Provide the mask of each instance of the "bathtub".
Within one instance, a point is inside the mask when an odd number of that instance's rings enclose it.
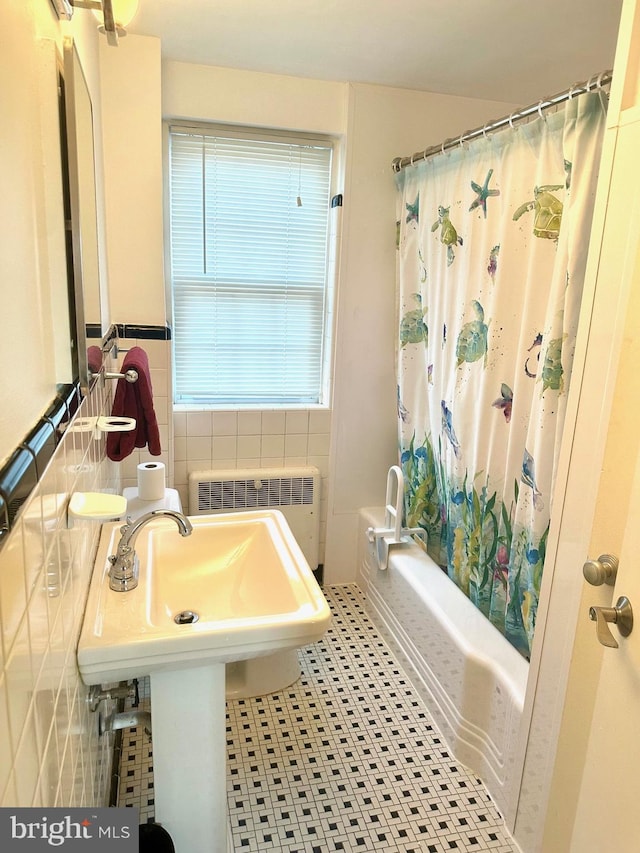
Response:
[[[509,825],[515,816],[520,778],[517,750],[529,665],[417,544],[411,543],[392,547],[387,570],[379,570],[374,547],[369,541],[366,532],[369,527],[382,527],[384,520],[384,509],[369,508],[359,511],[358,569],[357,582],[366,597],[368,613],[376,626],[403,664],[416,689],[423,699],[455,758],[483,780],[496,805]]]

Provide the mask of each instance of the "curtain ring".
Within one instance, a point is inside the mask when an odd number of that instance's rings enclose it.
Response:
[[[605,71],[601,71],[597,78],[596,83],[596,87],[598,90],[602,89],[602,79],[606,72]]]
[[[541,100],[538,104],[537,110],[540,118],[545,121],[545,117],[543,114],[542,110],[542,106],[545,100]]]
[[[594,78],[592,77],[590,77],[585,85],[585,88],[586,92],[589,92],[591,88],[592,82]]]
[[[573,83],[575,84],[571,84],[568,94],[568,100],[571,101],[574,95],[574,89],[577,88],[577,84]]]
[[[410,165],[413,166],[414,164],[414,158],[415,154],[413,152],[410,157]]]
[[[513,113],[509,115],[508,122],[511,129],[512,130],[514,130],[513,120],[515,113]]]
[[[458,142],[460,148],[463,148],[464,142],[463,136],[464,138],[464,132],[460,134],[460,136]]]
[[[445,145],[448,140],[444,140],[441,145],[441,154],[444,154],[445,152]]]

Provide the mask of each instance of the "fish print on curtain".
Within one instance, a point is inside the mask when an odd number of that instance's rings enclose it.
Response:
[[[398,281],[399,299],[398,400],[400,455],[406,482],[405,505],[407,526],[423,526],[428,535],[428,551],[462,590],[524,656],[530,657],[550,522],[551,501],[574,351],[605,115],[603,95],[592,93],[568,100],[557,112],[497,133],[408,167],[398,174]]]

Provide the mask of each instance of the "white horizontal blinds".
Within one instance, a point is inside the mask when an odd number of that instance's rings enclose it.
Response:
[[[210,134],[174,127],[170,128],[170,214],[176,401],[213,403],[320,402],[325,314],[327,238],[332,150],[329,143],[254,138],[250,136]]]

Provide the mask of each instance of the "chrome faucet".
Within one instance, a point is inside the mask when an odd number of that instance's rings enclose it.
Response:
[[[189,536],[192,532],[193,528],[189,519],[180,513],[172,510],[154,510],[142,516],[133,524],[130,518],[120,529],[121,537],[115,554],[108,557],[111,567],[109,572],[110,588],[115,591],[127,591],[135,589],[138,585],[139,569],[139,561],[134,549],[134,542],[141,529],[148,523],[158,518],[166,517],[174,520],[182,536]]]

